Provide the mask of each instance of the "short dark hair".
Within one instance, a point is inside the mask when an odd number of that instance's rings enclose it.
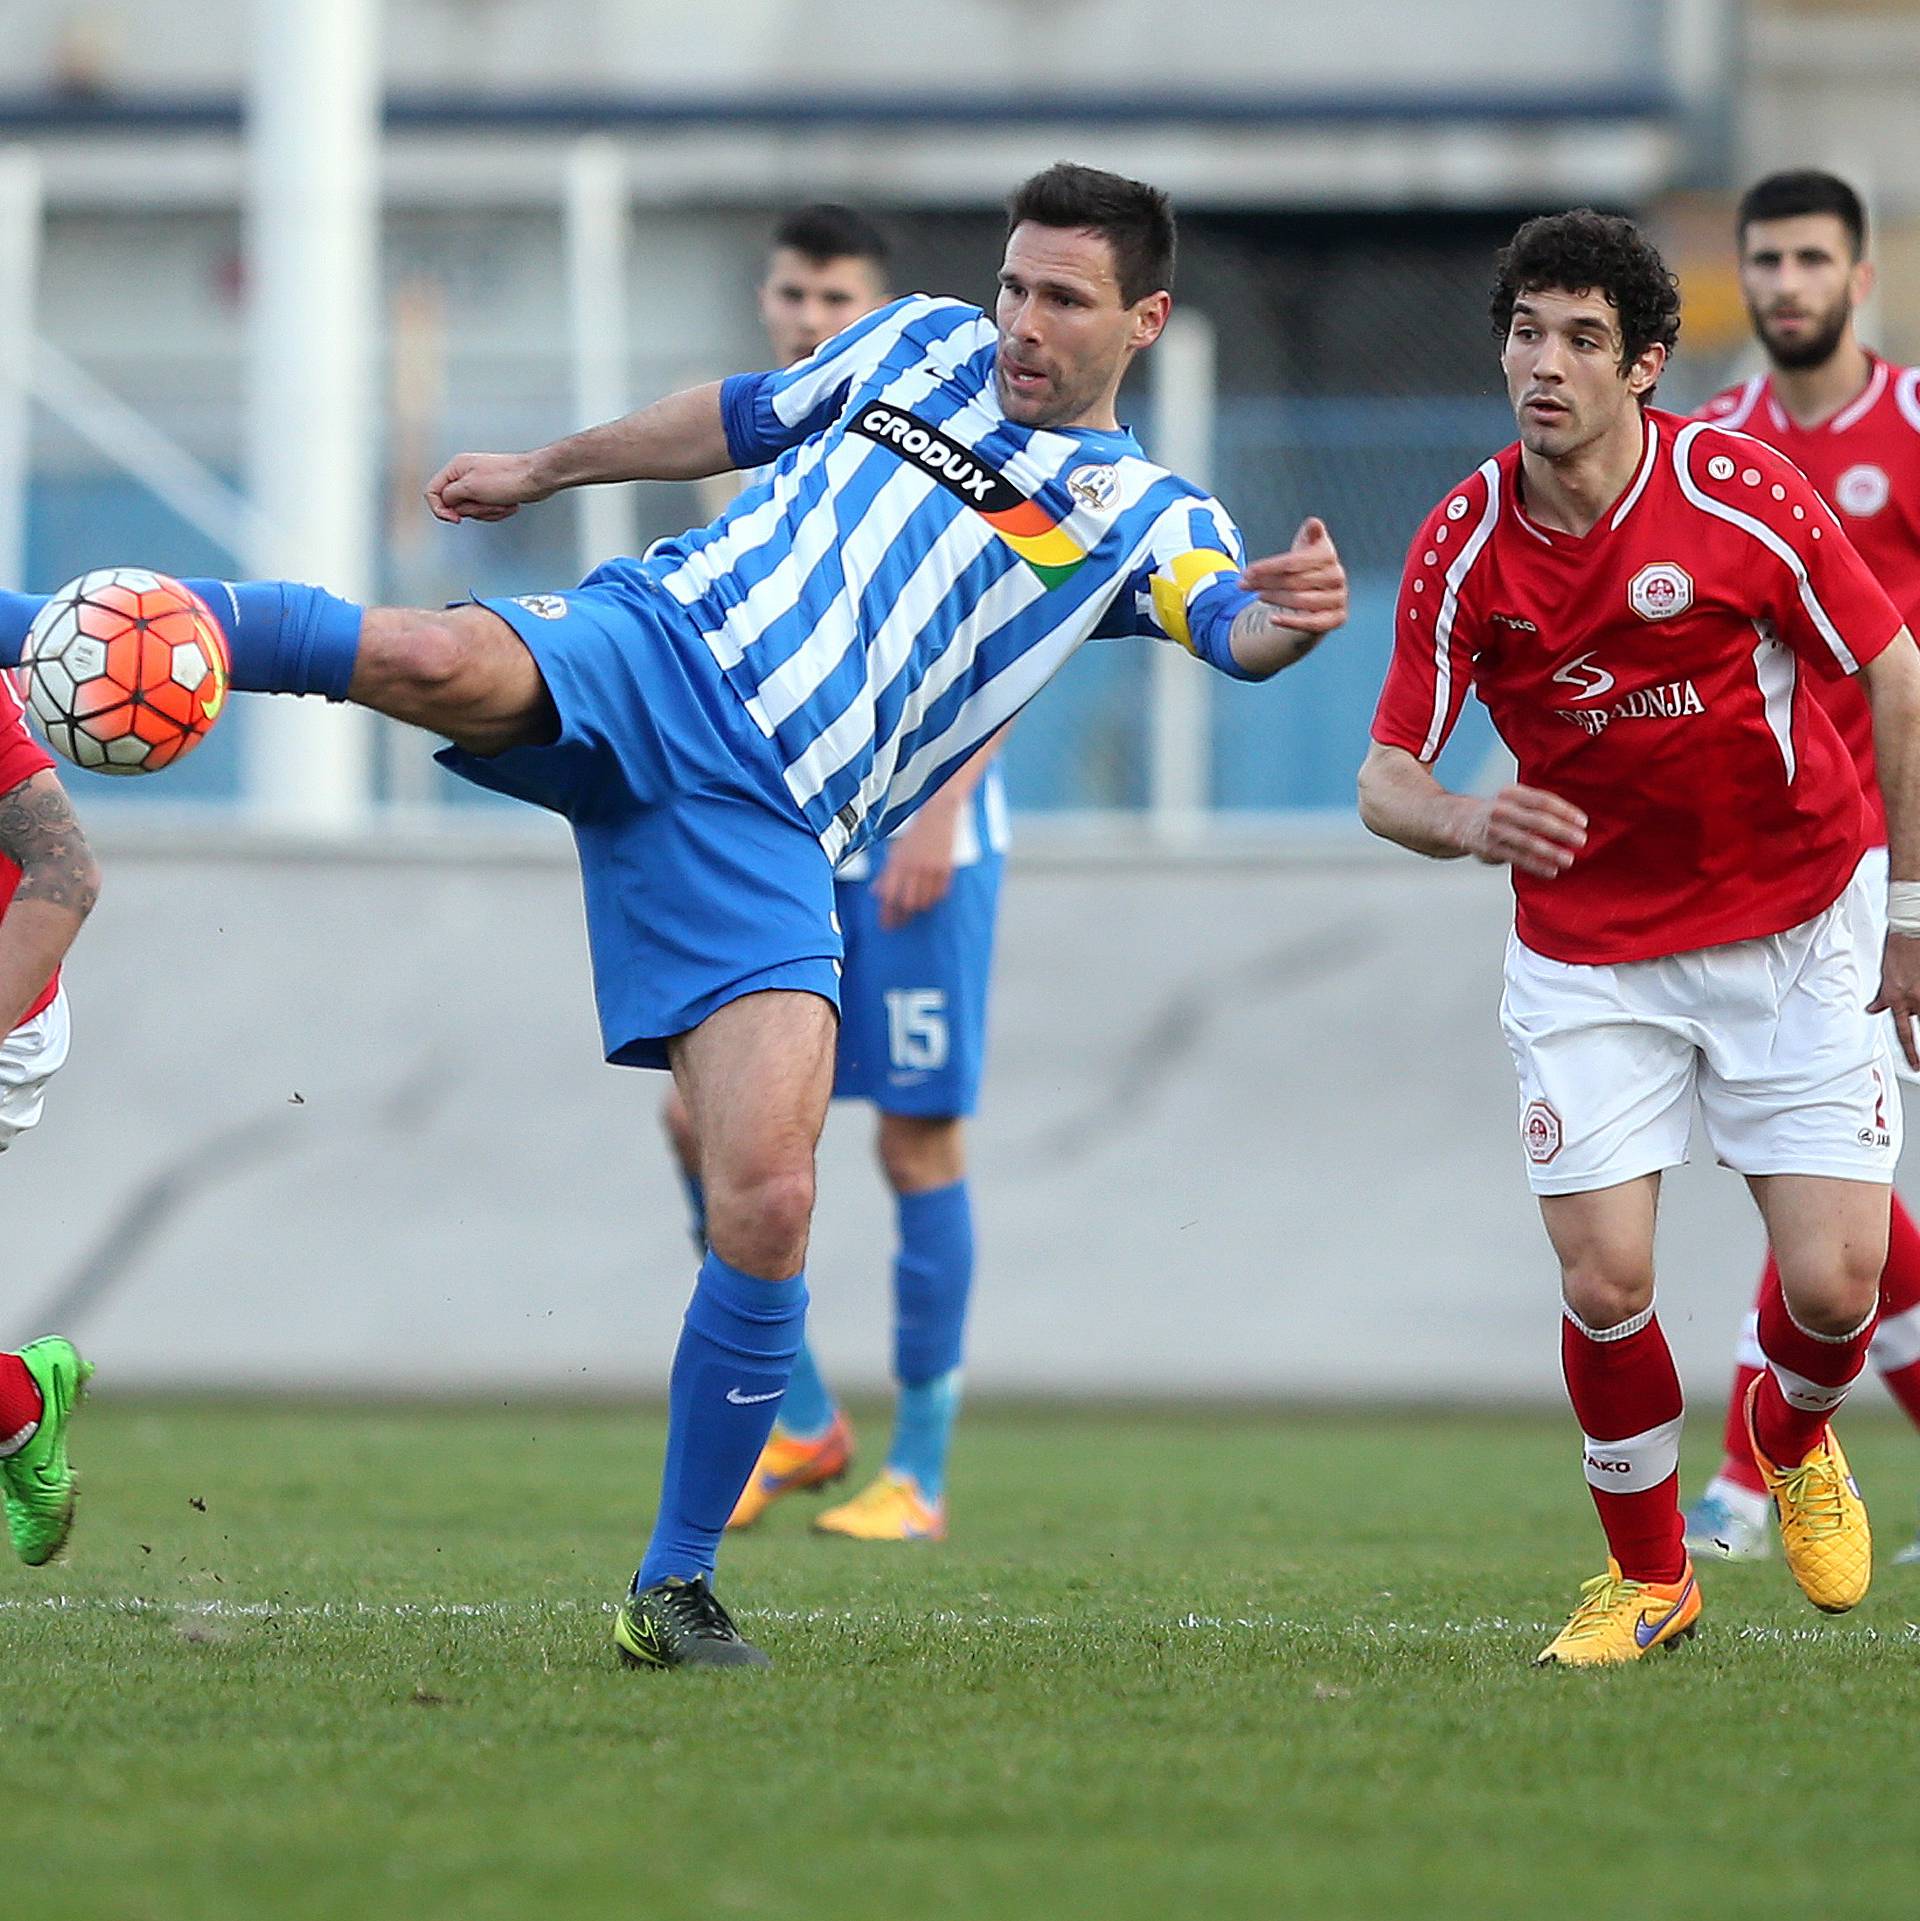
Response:
[[[1854,189],[1834,174],[1814,169],[1778,171],[1754,183],[1742,196],[1736,214],[1736,242],[1744,247],[1746,231],[1752,222],[1825,214],[1838,218],[1849,234],[1854,260],[1861,259],[1866,248],[1867,224],[1863,204]]]
[[[882,233],[870,220],[852,208],[836,203],[818,203],[795,208],[782,216],[773,233],[771,246],[796,251],[816,265],[847,257],[867,260],[884,273],[892,252]]]
[[[1103,235],[1110,245],[1122,303],[1130,306],[1154,292],[1172,289],[1176,246],[1175,220],[1167,194],[1151,186],[1113,173],[1061,161],[1023,182],[1008,199],[1008,232],[1026,221],[1049,228],[1093,230]]]
[[[1550,289],[1605,294],[1616,310],[1622,337],[1620,365],[1626,369],[1652,344],[1672,350],[1680,331],[1678,284],[1655,247],[1631,220],[1583,208],[1527,220],[1497,257],[1490,312],[1496,338],[1506,339],[1515,304],[1522,294]]]

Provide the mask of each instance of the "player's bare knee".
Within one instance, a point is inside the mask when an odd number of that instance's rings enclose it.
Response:
[[[1598,1254],[1573,1261],[1563,1267],[1563,1298],[1583,1326],[1598,1333],[1623,1325],[1651,1307],[1654,1295],[1654,1277],[1650,1266],[1634,1259]]]
[[[957,1118],[911,1116],[881,1113],[875,1146],[886,1181],[896,1194],[915,1193],[949,1185],[965,1176],[964,1124]]]
[[[1791,1317],[1810,1333],[1823,1338],[1841,1338],[1856,1331],[1872,1312],[1879,1296],[1880,1274],[1885,1262],[1863,1255],[1839,1257],[1815,1270],[1782,1268],[1782,1288]]]
[[[802,1167],[784,1167],[710,1178],[707,1184],[709,1241],[717,1255],[744,1273],[782,1280],[803,1266],[814,1201],[814,1178],[810,1163]]]

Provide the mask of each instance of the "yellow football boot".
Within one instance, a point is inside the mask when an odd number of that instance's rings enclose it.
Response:
[[[776,1426],[762,1452],[727,1524],[730,1529],[744,1528],[754,1523],[777,1498],[806,1489],[821,1488],[844,1477],[852,1461],[854,1435],[844,1410],[837,1410],[831,1426],[819,1436],[801,1440],[786,1434]]]
[[[946,1509],[944,1499],[929,1502],[912,1479],[889,1470],[850,1500],[815,1517],[812,1530],[853,1539],[875,1541],[937,1541],[946,1538]]]
[[[1826,1613],[1843,1613],[1863,1600],[1871,1580],[1871,1536],[1867,1511],[1838,1440],[1829,1424],[1816,1445],[1797,1466],[1783,1470],[1773,1464],[1762,1449],[1755,1427],[1755,1409],[1763,1375],[1750,1384],[1746,1401],[1746,1426],[1754,1457],[1777,1509],[1783,1551],[1790,1571],[1811,1603]]]
[[[1675,1584],[1626,1580],[1617,1562],[1609,1558],[1607,1572],[1582,1584],[1580,1601],[1567,1624],[1535,1660],[1535,1665],[1602,1665],[1636,1660],[1655,1647],[1673,1647],[1694,1635],[1702,1603],[1691,1562]]]

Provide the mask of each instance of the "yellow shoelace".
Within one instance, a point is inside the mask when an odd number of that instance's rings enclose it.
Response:
[[[1637,1597],[1644,1584],[1615,1577],[1610,1571],[1583,1583],[1580,1590],[1582,1598],[1563,1633],[1565,1639],[1589,1638],[1604,1631],[1616,1609]]]
[[[1847,1516],[1841,1477],[1831,1457],[1824,1451],[1791,1471],[1780,1480],[1775,1491],[1783,1507],[1791,1507],[1812,1538],[1823,1538],[1843,1530]]]

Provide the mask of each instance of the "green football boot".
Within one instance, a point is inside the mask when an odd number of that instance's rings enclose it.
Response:
[[[613,1633],[621,1658],[628,1665],[655,1669],[694,1666],[770,1666],[769,1656],[742,1637],[703,1576],[688,1580],[672,1577],[628,1595],[616,1615]]]
[[[0,1461],[0,1487],[3,1491],[8,1529],[15,1552],[29,1566],[45,1565],[61,1551],[71,1530],[74,1508],[74,1476],[67,1452],[67,1428],[95,1368],[80,1358],[70,1341],[51,1335],[30,1343],[18,1352],[41,1394],[44,1412],[34,1435],[16,1452]]]

